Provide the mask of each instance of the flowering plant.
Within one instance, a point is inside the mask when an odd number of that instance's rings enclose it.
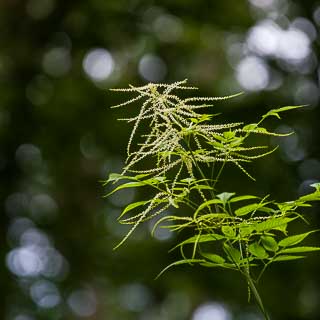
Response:
[[[115,248],[124,243],[140,224],[151,219],[156,219],[152,232],[157,228],[166,228],[174,232],[193,231],[184,240],[176,245],[174,249],[181,249],[181,259],[167,266],[160,274],[174,266],[183,264],[198,265],[211,268],[224,268],[240,272],[246,280],[249,290],[265,318],[269,318],[257,289],[257,283],[267,268],[273,263],[304,258],[304,253],[320,250],[319,247],[301,245],[301,242],[316,230],[309,230],[300,234],[291,234],[287,227],[297,220],[307,221],[298,210],[309,205],[314,201],[320,201],[320,183],[313,184],[314,192],[292,201],[276,202],[268,196],[260,197],[256,195],[238,195],[234,192],[218,190],[221,174],[227,165],[234,165],[248,178],[255,180],[245,167],[247,163],[266,156],[277,149],[268,150],[266,146],[249,145],[248,141],[251,135],[286,136],[293,133],[280,134],[267,130],[263,124],[268,117],[280,118],[280,113],[303,106],[288,106],[270,110],[256,123],[245,124],[241,122],[216,124],[214,121],[219,115],[203,112],[212,107],[211,103],[236,97],[240,94],[222,97],[197,97],[181,98],[174,93],[179,90],[197,90],[187,85],[185,80],[169,84],[150,84],[140,87],[131,86],[126,89],[112,89],[116,91],[134,93],[135,97],[112,108],[123,107],[136,102],[143,103],[137,116],[119,120],[134,124],[128,143],[126,163],[121,173],[111,173],[105,184],[116,184],[109,195],[126,188],[146,188],[150,193],[147,199],[131,203],[125,207],[119,217],[119,223],[131,225],[130,230]],[[143,124],[147,131],[140,132]],[[177,214],[169,214],[171,208]]]

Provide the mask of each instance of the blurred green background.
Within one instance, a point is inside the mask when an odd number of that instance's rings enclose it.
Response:
[[[126,245],[116,251],[111,250],[125,233],[127,228],[117,225],[116,218],[123,206],[136,198],[134,193],[122,193],[103,200],[105,192],[100,182],[111,172],[118,172],[122,167],[130,126],[115,120],[128,112],[126,108],[111,110],[109,106],[123,101],[124,97],[107,89],[151,82],[170,82],[188,78],[190,84],[198,86],[202,95],[226,95],[240,91],[247,93],[239,98],[217,104],[213,112],[223,112],[222,121],[253,121],[270,108],[286,105],[307,104],[306,108],[288,113],[282,121],[269,121],[270,127],[277,131],[294,130],[297,134],[281,140],[271,140],[272,145],[280,144],[280,148],[270,157],[258,161],[247,169],[259,180],[255,184],[240,172],[232,169],[224,173],[225,191],[252,192],[262,196],[269,193],[277,200],[288,200],[310,191],[308,185],[320,180],[319,44],[320,2],[311,0],[232,0],[216,1],[167,0],[161,1],[117,0],[62,1],[58,0],[1,0],[0,5],[0,177],[1,216],[0,309],[4,320],[68,319],[127,320],[257,320],[262,319],[254,305],[247,303],[246,285],[239,275],[231,272],[194,267],[182,267],[171,270],[158,280],[153,279],[162,268],[176,259],[179,253],[168,253],[176,239],[166,232],[150,237],[150,225],[141,226]],[[260,291],[273,320],[320,320],[320,258],[315,252],[305,260],[272,266],[260,284]],[[320,227],[320,207],[316,206],[305,212],[314,228]],[[312,238],[312,245],[320,245],[319,234]]]

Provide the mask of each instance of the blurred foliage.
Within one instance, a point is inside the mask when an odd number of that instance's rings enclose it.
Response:
[[[230,122],[254,122],[258,115],[276,106],[298,104],[310,104],[302,111],[293,112],[284,119],[285,127],[270,123],[280,132],[289,128],[297,131],[294,137],[271,141],[280,145],[280,150],[251,169],[260,182],[254,183],[247,179],[235,180],[233,168],[225,172],[226,189],[264,195],[269,193],[280,202],[310,192],[307,185],[320,180],[319,89],[319,41],[320,9],[318,1],[286,0],[169,1],[115,0],[64,1],[52,0],[3,0],[0,4],[0,193],[2,207],[1,224],[1,288],[2,292],[1,309],[5,320],[64,319],[185,319],[202,320],[214,315],[219,320],[242,319],[258,319],[254,308],[247,308],[246,297],[242,293],[246,286],[236,274],[195,268],[182,268],[170,272],[155,282],[154,276],[177,257],[167,253],[173,243],[173,238],[150,238],[148,227],[141,227],[132,242],[115,252],[111,250],[127,231],[117,226],[116,219],[121,207],[140,195],[125,193],[107,200],[101,198],[105,191],[99,181],[122,168],[126,142],[131,129],[114,120],[125,115],[120,111],[110,110],[109,106],[119,103],[118,97],[106,89],[154,81],[169,82],[188,78],[190,83],[200,87],[203,95],[227,95],[243,90],[246,94],[230,103],[217,105],[215,112],[224,112]],[[318,302],[320,296],[319,257],[314,253],[306,261],[272,267],[264,278],[262,295],[273,319],[315,320],[320,318]],[[313,225],[320,225],[319,206],[307,212]]]

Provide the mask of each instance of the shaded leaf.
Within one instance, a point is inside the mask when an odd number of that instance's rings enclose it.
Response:
[[[287,255],[280,255],[273,259],[273,261],[284,261],[295,260],[305,258],[305,256],[301,256]]]
[[[205,258],[206,258],[211,261],[218,264],[223,264],[225,261],[226,260],[222,257],[216,254],[207,253],[203,253],[202,251],[201,255]]]
[[[261,241],[264,248],[269,251],[273,251],[274,252],[278,250],[278,245],[276,241],[273,237],[269,236],[261,236]]]
[[[122,218],[126,213],[132,210],[137,207],[142,206],[152,201],[153,200],[148,200],[144,201],[141,201],[132,203],[126,206],[126,207],[122,212],[118,219]]]
[[[227,255],[229,260],[234,263],[238,264],[240,262],[241,258],[241,254],[239,250],[231,246],[226,243],[224,243],[224,249]]]

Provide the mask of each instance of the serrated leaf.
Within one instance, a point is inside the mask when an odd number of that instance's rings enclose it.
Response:
[[[201,255],[205,258],[206,258],[211,261],[218,264],[223,264],[225,261],[226,260],[222,257],[216,254],[207,253],[203,253],[202,251]]]
[[[254,225],[257,232],[260,232],[274,230],[279,230],[279,228],[285,229],[288,223],[296,219],[297,218],[289,218],[283,217],[279,217],[277,218],[269,218],[269,219],[259,223],[257,223]]]
[[[284,247],[292,246],[297,244],[301,242],[307,237],[311,234],[315,232],[316,231],[311,231],[309,232],[308,232],[291,236],[288,237],[284,239],[279,242],[279,246]]]
[[[273,237],[269,236],[261,236],[261,241],[264,248],[269,251],[273,251],[274,252],[278,250],[278,245],[276,241]]]
[[[222,142],[214,141],[206,141],[209,145],[213,145],[212,146],[220,149],[224,149],[225,148],[224,144],[220,143]]]
[[[264,248],[265,247],[260,246],[257,242],[255,242],[249,245],[249,252],[255,256],[260,259],[264,259],[268,257],[268,255]]]
[[[235,132],[233,131],[225,131],[227,132],[223,132],[223,135],[225,139],[229,140],[233,138],[234,138],[235,134]]]
[[[299,246],[301,247],[286,248],[282,250],[281,249],[281,253],[302,253],[315,251],[319,251],[320,249],[320,247],[304,246]]]
[[[249,225],[241,225],[240,228],[240,233],[241,237],[246,237],[252,233],[255,231],[253,230],[255,230],[253,226]]]
[[[230,226],[222,226],[221,230],[223,234],[225,234],[228,238],[232,238],[236,236],[236,233],[234,229]]]
[[[305,258],[305,256],[301,256],[287,255],[280,255],[273,259],[273,261],[284,261],[295,260]]]
[[[225,140],[225,138],[224,137],[217,134],[212,134],[213,137],[218,140],[222,142],[226,141]]]

